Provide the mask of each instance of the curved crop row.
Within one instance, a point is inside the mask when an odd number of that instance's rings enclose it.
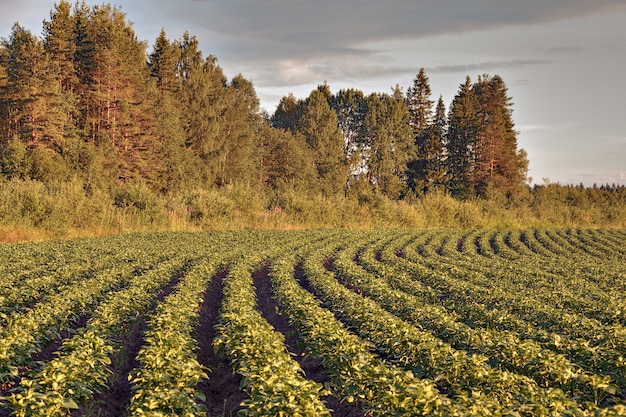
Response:
[[[7,383],[18,377],[21,366],[33,366],[34,362],[32,358],[37,353],[47,344],[60,337],[60,332],[66,330],[82,316],[89,313],[110,292],[124,287],[130,279],[133,268],[129,266],[123,266],[110,270],[100,271],[90,278],[67,288],[63,291],[52,295],[43,303],[38,304],[32,309],[20,314],[5,316],[6,326],[0,329],[0,382]]]
[[[375,276],[349,260],[350,251],[343,251],[334,259],[337,272],[346,283],[374,300],[390,312],[420,328],[427,330],[435,336],[457,348],[476,354],[485,355],[489,363],[512,372],[533,378],[539,386],[560,388],[572,395],[586,392],[590,401],[594,400],[597,393],[594,387],[589,385],[589,376],[582,373],[580,368],[571,362],[562,354],[557,354],[545,348],[533,340],[523,340],[511,332],[504,332],[486,328],[472,328],[458,321],[458,316],[450,313],[440,306],[426,303],[419,297],[393,289],[383,277]],[[365,249],[360,258],[367,258],[371,252]],[[527,380],[519,379],[518,384],[526,384]]]
[[[344,326],[335,319],[332,313],[322,308],[314,297],[297,283],[294,277],[295,256],[288,256],[282,259],[275,259],[270,268],[270,277],[280,308],[291,324],[295,326],[308,354],[321,360],[331,377],[333,391],[348,403],[357,402],[370,414],[374,416],[405,415],[422,416],[449,416],[472,415],[468,410],[460,406],[455,407],[449,400],[439,393],[432,381],[415,377],[410,371],[406,371],[387,365],[378,357],[371,352],[372,346],[348,331]]]
[[[333,274],[319,269],[313,271],[316,265],[308,265],[309,278],[315,288],[328,302],[330,309],[339,313],[341,318],[363,336],[372,341],[380,350],[403,366],[432,379],[437,378],[439,385],[446,388],[450,395],[459,396],[477,389],[483,391],[491,398],[499,402],[498,410],[524,410],[525,415],[541,415],[567,410],[575,414],[582,414],[575,402],[568,398],[559,390],[543,390],[532,379],[503,370],[491,368],[486,362],[486,357],[455,350],[449,345],[383,310],[380,305],[373,301],[355,294],[343,287],[334,279]],[[353,253],[350,249],[344,252]]]
[[[22,378],[18,392],[12,394],[7,400],[17,416],[69,416],[72,410],[78,408],[78,404],[85,404],[96,393],[107,389],[107,383],[110,373],[108,366],[111,362],[111,358],[120,348],[119,335],[154,303],[157,294],[177,275],[187,260],[181,256],[158,265],[147,273],[131,280],[128,287],[110,296],[106,301],[98,306],[84,328],[79,329],[75,336],[63,342],[59,355],[45,364],[30,377]]]
[[[214,341],[215,348],[221,350],[232,360],[234,370],[243,376],[242,385],[250,397],[241,404],[246,408],[241,414],[252,416],[280,415],[299,416],[303,417],[311,415],[330,416],[329,412],[319,397],[323,392],[323,386],[305,378],[302,370],[286,349],[283,335],[275,331],[255,307],[256,303],[251,276],[255,267],[261,267],[262,257],[252,256],[233,262],[230,266],[223,285],[223,299],[219,317],[218,335]]]
[[[205,290],[217,268],[214,260],[206,256],[198,264],[191,267],[174,290],[155,310],[148,321],[148,327],[144,339],[144,343],[137,356],[139,366],[130,374],[133,394],[130,405],[130,415],[174,415],[187,416],[204,415],[204,408],[195,400],[202,397],[194,388],[201,379],[209,378],[205,370],[198,362],[195,352],[198,344],[192,335],[198,320],[199,308]]]

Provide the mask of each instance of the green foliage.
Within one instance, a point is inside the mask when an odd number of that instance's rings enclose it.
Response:
[[[408,122],[409,118],[405,103],[397,86],[393,96],[386,94],[372,94],[367,99],[368,111],[365,122],[368,139],[367,177],[369,182],[383,194],[393,199],[399,198],[406,193],[408,166],[409,161],[415,157],[415,145],[410,127]]]
[[[343,145],[343,136],[338,124],[337,114],[330,108],[328,95],[320,88],[312,91],[304,104],[301,116],[298,120],[297,132],[304,137],[313,154],[313,158],[317,171],[317,178],[319,182],[321,191],[327,196],[340,194],[345,189],[346,181],[346,158]]]
[[[251,275],[254,262],[254,256],[250,260],[233,263],[229,268],[229,276],[224,287],[224,300],[220,312],[220,323],[218,327],[218,335],[214,341],[214,349],[221,350],[232,359],[235,371],[242,375],[242,386],[250,395],[242,404],[245,408],[240,414],[248,416],[285,415],[304,416],[311,415],[330,416],[330,412],[318,397],[324,393],[322,385],[304,378],[302,369],[285,348],[283,335],[274,331],[270,325],[255,308],[254,289],[251,284]]]
[[[144,337],[145,343],[137,356],[140,366],[134,370],[130,377],[133,394],[130,405],[131,414],[148,415],[205,415],[205,407],[196,402],[204,395],[194,389],[199,381],[208,378],[207,369],[198,363],[195,353],[197,343],[192,334],[197,324],[202,296],[216,268],[208,258],[198,264],[194,265],[177,286],[173,294],[169,296],[156,309],[149,322],[149,329]]]
[[[23,179],[27,178],[31,168],[30,169],[31,162],[28,156],[27,148],[22,142],[17,135],[13,135],[6,143],[1,152],[1,161],[2,173],[5,177],[10,179],[13,178]]]
[[[626,326],[624,231],[607,229],[534,227],[521,230],[471,229],[383,229],[366,231],[334,230],[130,234],[122,236],[24,244],[2,244],[0,255],[3,277],[0,283],[0,412],[20,416],[68,416],[91,411],[95,396],[111,388],[111,372],[128,353],[124,341],[143,318],[147,326],[130,378],[133,396],[127,411],[132,415],[206,415],[205,396],[197,383],[213,375],[198,362],[196,336],[206,290],[220,279],[222,287],[214,347],[242,378],[241,388],[247,394],[238,415],[331,415],[320,396],[332,395],[343,403],[356,405],[368,415],[455,416],[508,415],[530,417],[560,416],[595,417],[624,415]],[[285,335],[274,329],[258,305],[266,297],[273,297],[278,313],[287,320],[306,357],[316,358],[330,380],[323,385],[308,379],[285,342]],[[34,358],[54,342],[61,344],[55,354],[35,363]],[[270,294],[253,285],[262,279]]]
[[[518,149],[512,114],[512,102],[502,77],[483,75],[473,84],[468,76],[447,110],[440,98],[434,110],[428,77],[421,68],[405,96],[398,85],[391,94],[374,93],[367,97],[359,89],[343,89],[334,95],[325,83],[301,100],[290,94],[282,98],[273,115],[263,115],[253,83],[240,74],[228,79],[215,56],[204,57],[197,38],[187,33],[171,41],[162,29],[148,56],[146,43],[139,40],[121,8],[107,4],[91,6],[63,0],[53,6],[40,38],[16,23],[0,45],[0,219],[0,230],[35,229],[54,237],[136,230],[241,228],[364,227],[408,226],[431,227],[616,226],[625,226],[623,187],[583,189],[557,184],[527,188],[528,159],[524,149]]]

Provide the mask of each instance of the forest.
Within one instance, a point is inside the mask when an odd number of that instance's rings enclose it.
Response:
[[[0,45],[0,241],[37,236],[104,233],[139,230],[175,229],[347,227],[523,227],[540,225],[624,227],[626,190],[624,186],[604,185],[590,187],[555,184],[530,185],[527,153],[518,146],[513,114],[513,101],[501,76],[485,74],[473,80],[468,76],[449,105],[434,98],[424,68],[418,70],[411,86],[367,94],[355,87],[334,92],[323,82],[305,98],[283,97],[272,115],[261,108],[253,83],[240,74],[227,78],[214,55],[203,56],[197,37],[187,33],[172,41],[163,29],[152,45],[138,39],[121,8],[107,4],[91,6],[64,0],[54,5],[39,36],[16,23]]]

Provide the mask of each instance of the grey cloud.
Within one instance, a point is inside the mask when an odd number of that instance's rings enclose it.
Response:
[[[472,64],[449,65],[445,65],[428,68],[425,69],[426,72],[433,73],[463,73],[472,72],[489,71],[494,69],[511,68],[521,68],[532,65],[544,65],[552,63],[554,61],[542,59],[514,59],[512,60],[490,61]]]
[[[468,0],[461,2],[454,0],[389,0],[384,2],[375,0],[316,0],[253,0],[227,1],[213,0],[187,2],[172,10],[173,14],[183,16],[195,26],[203,25],[213,31],[232,38],[253,39],[264,39],[279,46],[282,50],[274,52],[301,55],[382,40],[417,38],[442,34],[549,21],[582,16],[626,8],[626,4],[620,0],[597,0],[593,2],[586,0],[532,0],[522,2],[518,0]]]
[[[574,53],[584,51],[583,47],[579,45],[559,45],[561,46],[556,46],[544,47],[540,49],[543,52],[550,54],[563,54]]]
[[[258,86],[265,87],[277,87],[283,85],[301,85],[319,82],[326,79],[341,82],[350,82],[355,83],[360,80],[387,77],[415,72],[416,68],[390,65],[374,56],[357,52],[340,55],[330,55],[324,58],[296,59],[283,59],[265,63],[261,68],[256,67],[257,74],[262,81]]]

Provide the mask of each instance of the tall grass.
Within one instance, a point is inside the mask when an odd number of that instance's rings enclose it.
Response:
[[[570,195],[565,200],[557,187],[551,191],[531,192],[515,199],[508,199],[498,196],[487,199],[458,200],[443,192],[432,192],[423,197],[396,201],[376,194],[327,197],[317,194],[309,194],[289,189],[262,192],[252,187],[231,185],[220,189],[195,189],[162,195],[154,192],[144,184],[138,183],[125,185],[113,190],[86,189],[80,180],[53,183],[17,179],[0,182],[0,241],[44,240],[91,235],[114,234],[138,231],[187,231],[237,229],[370,228],[488,228],[507,229],[537,227],[603,227],[626,228],[626,202],[619,200],[573,201]]]

